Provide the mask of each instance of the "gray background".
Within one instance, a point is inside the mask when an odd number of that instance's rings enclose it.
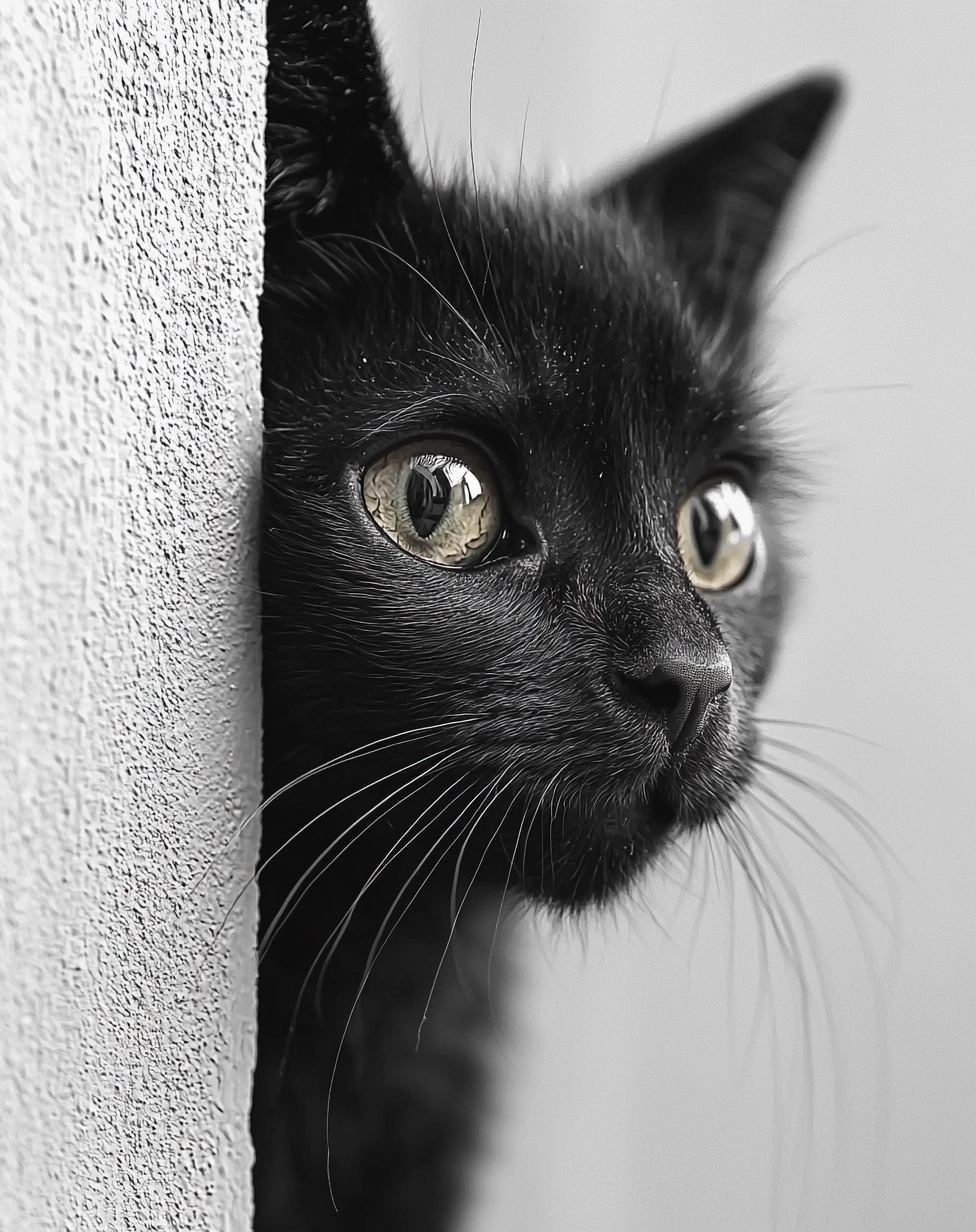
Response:
[[[719,844],[651,877],[642,901],[570,934],[533,919],[521,927],[525,983],[518,1026],[503,1045],[508,1075],[492,1156],[469,1232],[811,1229],[958,1232],[976,1227],[976,838],[970,782],[976,747],[972,701],[974,285],[974,9],[951,3],[761,5],[753,0],[615,0],[604,5],[497,0],[382,0],[376,5],[416,151],[425,158],[420,105],[436,162],[468,157],[468,79],[480,9],[482,17],[473,105],[474,150],[482,175],[513,180],[526,108],[525,168],[535,178],[579,180],[734,103],[804,67],[835,66],[850,77],[850,104],[804,191],[771,273],[766,335],[785,416],[812,460],[820,489],[800,528],[807,580],[764,714],[843,728],[881,746],[796,728],[773,733],[829,760],[856,781],[856,788],[780,749],[777,760],[836,789],[871,820],[894,851],[881,864],[850,824],[804,790],[783,790],[877,908],[862,903],[783,825],[752,811],[787,918],[798,933],[800,979],[771,935],[766,959],[742,873],[729,880]]]

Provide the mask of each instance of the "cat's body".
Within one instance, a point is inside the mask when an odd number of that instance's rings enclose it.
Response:
[[[749,780],[756,739],[752,713],[778,637],[788,576],[779,529],[787,486],[757,385],[751,340],[754,283],[782,204],[837,94],[834,82],[813,78],[608,185],[589,199],[505,201],[461,183],[434,188],[413,177],[389,102],[363,6],[270,3],[268,258],[264,311],[267,426],[264,534],[266,792],[288,789],[265,810],[258,1066],[253,1117],[258,1232],[433,1232],[450,1227],[483,1106],[489,963],[495,988],[505,963],[492,948],[506,893],[513,889],[572,912],[625,891],[676,829],[722,822]]]

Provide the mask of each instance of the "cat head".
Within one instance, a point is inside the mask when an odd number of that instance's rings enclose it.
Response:
[[[424,815],[428,845],[464,846],[479,875],[570,909],[605,899],[628,884],[675,831],[719,821],[734,809],[750,777],[756,742],[754,707],[775,655],[788,589],[788,550],[783,534],[792,481],[772,431],[752,339],[759,274],[791,189],[838,97],[836,81],[817,76],[798,82],[574,198],[503,197],[469,183],[432,184],[411,170],[384,92],[372,85],[344,119],[340,154],[310,86],[288,123],[284,94],[270,132],[268,278],[264,302],[267,441],[263,568],[268,743],[280,779],[368,745],[379,752],[348,764],[348,791],[383,776],[384,814],[397,834]]]

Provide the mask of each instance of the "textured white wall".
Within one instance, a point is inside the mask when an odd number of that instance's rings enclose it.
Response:
[[[773,750],[782,763],[832,786],[866,813],[894,849],[892,896],[875,859],[846,822],[801,789],[785,792],[879,907],[892,933],[787,830],[753,809],[753,826],[773,847],[763,865],[779,886],[801,947],[809,1018],[804,1024],[803,989],[773,940],[765,957],[742,876],[729,891],[720,848],[699,850],[690,886],[658,873],[617,928],[599,923],[559,939],[523,929],[528,958],[520,1049],[512,1048],[495,1172],[473,1225],[481,1232],[919,1232],[967,1232],[976,1227],[976,834],[972,770],[976,731],[973,697],[973,459],[976,443],[976,229],[972,226],[976,9],[953,0],[845,0],[783,5],[733,0],[376,0],[419,157],[424,157],[420,99],[434,152],[467,157],[470,64],[481,14],[472,126],[479,170],[514,178],[526,110],[525,167],[531,177],[544,167],[579,179],[806,66],[839,66],[851,79],[850,103],[805,190],[770,281],[789,275],[772,302],[767,328],[789,424],[803,437],[822,486],[800,534],[807,579],[765,714],[845,728],[883,747],[796,728],[777,733],[848,772],[860,791],[794,754]]]
[[[254,894],[249,894],[210,952],[215,925],[254,865],[254,834],[219,854],[259,792],[259,701],[254,519],[259,450],[259,294],[263,111],[263,7],[259,0],[5,0],[0,22],[0,748],[0,1228],[7,1232],[107,1229],[247,1229],[250,1203],[247,1115],[253,1036]],[[215,856],[216,867],[195,898],[187,890]]]

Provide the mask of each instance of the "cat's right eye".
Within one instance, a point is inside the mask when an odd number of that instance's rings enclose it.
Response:
[[[502,499],[491,465],[476,448],[456,441],[431,440],[401,445],[370,464],[362,477],[363,504],[379,528],[401,549],[440,567],[471,568],[483,562],[502,534],[504,520]]]

